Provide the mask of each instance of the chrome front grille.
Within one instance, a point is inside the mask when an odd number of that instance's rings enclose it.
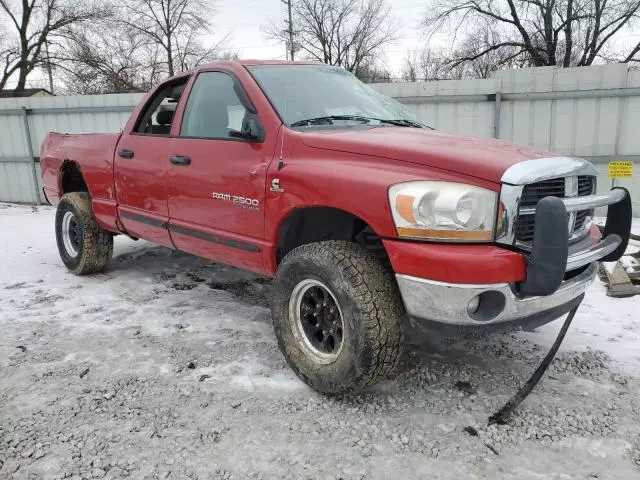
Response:
[[[535,207],[540,200],[547,196],[562,198],[581,196],[587,196],[593,194],[595,189],[595,177],[584,175],[571,177],[554,178],[524,185],[519,204],[516,232],[516,240],[525,246],[533,241],[535,226]],[[585,232],[585,224],[588,217],[593,217],[593,209],[569,213],[569,235],[571,239],[580,238]]]
[[[584,196],[589,195],[595,192],[595,177],[589,176],[578,176],[578,196]]]
[[[590,223],[587,218],[592,216],[595,208],[614,206],[630,210],[630,200],[628,191],[621,188],[615,188],[605,194],[595,194],[597,170],[593,165],[583,159],[570,157],[550,157],[522,161],[511,166],[502,175],[495,236],[495,243],[518,249],[526,254],[532,247],[533,233],[536,229],[535,220],[535,213],[538,202],[546,196],[553,195],[561,198],[568,214],[568,237],[572,243],[568,253],[566,271],[570,272],[603,258],[615,251],[621,244],[621,236],[612,233],[602,240],[598,235],[588,236]],[[534,262],[539,259],[529,259]]]
[[[523,191],[520,203],[521,208],[532,207],[533,209],[537,205],[538,201],[547,196],[564,197],[565,193],[565,178],[558,178],[525,185]]]

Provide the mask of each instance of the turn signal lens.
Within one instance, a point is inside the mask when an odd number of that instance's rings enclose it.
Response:
[[[415,223],[415,218],[413,212],[413,207],[414,197],[406,195],[398,195],[396,199],[396,208],[398,212],[403,218],[409,222]]]

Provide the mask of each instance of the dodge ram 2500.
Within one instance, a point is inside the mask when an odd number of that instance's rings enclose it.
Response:
[[[369,386],[394,371],[403,345],[403,319],[456,331],[472,328],[533,328],[562,316],[578,304],[596,274],[597,262],[618,259],[627,246],[631,224],[631,202],[627,190],[620,188],[596,195],[596,170],[589,162],[492,139],[462,137],[438,132],[422,124],[405,106],[372,90],[343,69],[315,63],[246,61],[209,64],[170,78],[146,95],[119,134],[48,134],[41,147],[41,167],[45,196],[57,209],[55,226],[58,248],[64,264],[76,275],[101,271],[111,257],[114,235],[127,235],[273,277],[272,317],[278,343],[291,368],[310,386],[322,392],[337,393]],[[597,207],[608,207],[606,226],[602,232],[591,220]]]

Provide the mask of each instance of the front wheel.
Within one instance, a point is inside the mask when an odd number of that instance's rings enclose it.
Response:
[[[326,241],[301,246],[289,253],[281,263],[275,280],[272,310],[275,332],[281,349],[289,365],[302,380],[314,389],[327,394],[336,394],[365,388],[392,374],[397,366],[403,346],[402,322],[404,309],[394,277],[377,258],[355,243],[340,241]]]
[[[79,275],[98,272],[102,270],[111,258],[113,251],[113,235],[98,225],[92,212],[89,194],[85,192],[74,192],[63,195],[58,205],[55,222],[56,237],[58,249],[62,260],[66,267],[73,273]]]

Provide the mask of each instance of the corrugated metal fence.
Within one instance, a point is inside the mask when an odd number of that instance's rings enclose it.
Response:
[[[376,89],[403,102],[413,109],[424,122],[443,131],[493,137],[546,149],[560,154],[580,156],[594,162],[600,171],[599,190],[610,189],[611,183],[606,174],[607,162],[614,159],[635,161],[634,178],[616,181],[632,191],[635,216],[640,215],[640,136],[636,132],[640,119],[640,71],[631,70],[625,64],[571,69],[541,68],[498,72],[492,79],[411,83],[375,84]],[[119,131],[141,96],[137,94],[117,95],[0,99],[0,201],[29,203],[40,202],[38,156],[40,142],[48,131],[74,133]]]
[[[18,98],[0,99],[0,201],[20,203],[44,203],[41,191],[38,159],[40,144],[49,131],[72,133],[107,132],[119,132],[128,118],[131,111],[141,98],[141,94],[120,94],[118,95]]]
[[[640,216],[640,136],[637,132],[640,124],[640,71],[630,69],[625,65],[612,65],[563,69],[548,67],[497,72],[491,79],[412,83],[380,84],[375,87],[383,93],[397,99],[411,107],[424,122],[440,130],[458,133],[498,138],[520,144],[535,146],[560,154],[582,157],[594,163],[599,170],[598,191],[602,192],[611,188],[612,182],[607,175],[607,163],[612,160],[630,160],[634,162],[634,176],[630,179],[617,179],[615,184],[628,188],[631,192],[635,216]]]

